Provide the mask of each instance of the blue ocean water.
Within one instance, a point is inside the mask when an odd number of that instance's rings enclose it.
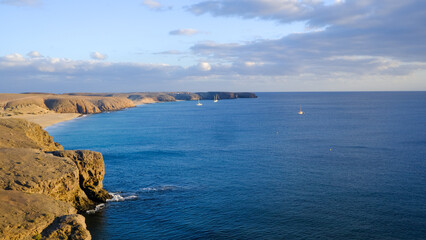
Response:
[[[258,99],[221,100],[217,104],[206,100],[200,108],[190,101],[145,105],[121,111],[93,115],[47,128],[51,135],[67,149],[88,149],[103,152],[106,168],[104,186],[108,191],[120,194],[124,201],[110,202],[96,214],[86,214],[86,221],[94,239],[426,239],[426,92],[370,92],[366,93],[258,93]],[[304,115],[298,115],[299,105],[303,107]]]

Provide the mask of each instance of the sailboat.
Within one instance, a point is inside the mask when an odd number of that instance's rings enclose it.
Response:
[[[298,114],[301,115],[305,114],[304,113],[301,108],[301,104],[300,107]]]
[[[202,106],[203,105],[198,98],[198,101],[197,106]]]
[[[218,102],[218,95],[215,95],[214,100],[214,102]]]

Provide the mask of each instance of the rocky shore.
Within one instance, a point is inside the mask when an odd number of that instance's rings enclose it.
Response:
[[[76,151],[64,150],[60,144],[54,142],[51,136],[38,125],[22,119],[0,119],[0,239],[91,239],[90,234],[86,228],[84,217],[78,214],[93,208],[98,204],[103,202],[112,197],[102,188],[102,182],[105,174],[103,158],[101,153],[90,151]]]
[[[220,93],[216,92],[206,93],[172,92],[174,93],[137,93],[105,94],[81,93],[57,94],[36,93],[18,94],[0,94],[0,240],[7,239],[91,239],[90,232],[86,229],[85,218],[79,214],[92,209],[97,205],[104,202],[112,197],[103,187],[102,183],[105,173],[104,161],[101,153],[87,150],[66,150],[58,143],[54,142],[52,137],[43,129],[47,124],[38,125],[43,118],[57,118],[62,114],[76,114],[72,116],[118,110],[146,103],[185,100],[212,99],[217,95],[220,99],[250,97],[257,97],[250,93]]]

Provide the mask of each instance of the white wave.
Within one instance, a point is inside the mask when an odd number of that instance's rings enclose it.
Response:
[[[149,192],[166,191],[170,191],[175,190],[181,188],[176,186],[170,185],[166,185],[164,186],[149,187],[141,188],[140,191],[143,192]]]
[[[90,210],[86,211],[86,213],[91,214],[93,214],[97,212],[105,207],[105,204],[103,203],[96,205],[95,209]]]
[[[138,197],[135,195],[126,196],[124,197],[117,193],[110,193],[113,197],[112,199],[108,199],[105,201],[110,202],[118,202],[128,200],[135,199]]]

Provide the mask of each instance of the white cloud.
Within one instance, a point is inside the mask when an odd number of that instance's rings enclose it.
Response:
[[[173,66],[161,64],[127,63],[115,63],[103,61],[76,61],[59,58],[44,57],[35,53],[28,54],[29,59],[17,53],[0,57],[0,76],[10,82],[1,86],[15,86],[13,82],[22,81],[35,88],[46,79],[55,80],[58,84],[55,88],[68,87],[75,87],[80,85],[67,85],[67,79],[79,82],[81,86],[99,87],[99,82],[104,82],[105,90],[124,91],[132,91],[138,87],[146,90],[173,91],[183,89],[206,90],[210,87],[227,85],[227,90],[254,90],[258,91],[317,90],[426,90],[426,29],[426,25],[418,23],[426,22],[426,16],[421,9],[426,9],[426,2],[411,0],[390,2],[367,0],[347,0],[324,5],[321,1],[311,0],[296,1],[249,0],[219,1],[202,1],[195,5],[201,13],[210,13],[216,16],[239,16],[245,18],[256,18],[286,22],[302,20],[308,22],[310,26],[321,30],[288,35],[279,39],[260,39],[251,42],[233,43],[200,42],[191,47],[189,52],[182,52],[174,50],[159,52],[155,54],[179,54],[192,55],[190,59],[203,59],[189,67]],[[179,29],[169,33],[177,35],[190,35],[198,32],[194,29]],[[106,55],[95,52],[91,58],[98,59],[105,59]],[[241,4],[238,8],[234,6],[234,2]],[[284,6],[276,6],[280,2]]]
[[[99,53],[100,52],[92,52],[90,56],[91,56],[92,59],[99,60],[105,60],[107,57],[107,55]]]
[[[160,8],[162,7],[161,3],[158,2],[153,0],[144,0],[143,3],[144,5],[149,7],[150,8],[155,9]]]
[[[172,7],[168,6],[170,7],[162,6],[164,5],[159,2],[154,0],[144,0],[142,4],[149,8],[153,10],[157,10],[158,11],[171,9]]]
[[[199,33],[196,29],[177,29],[179,30],[174,30],[169,32],[170,35],[178,35],[191,36],[196,34]]]
[[[317,31],[313,31],[289,35],[280,39],[270,40],[265,39],[239,44],[219,44],[212,42],[198,43],[191,48],[194,54],[202,58],[208,58],[210,62],[216,62],[227,61],[234,64],[231,72],[243,75],[279,77],[284,78],[290,76],[301,81],[306,81],[300,76],[319,76],[332,79],[337,72],[341,76],[347,76],[352,83],[361,76],[383,75],[396,76],[408,75],[413,72],[424,69],[426,65],[426,26],[417,23],[426,21],[426,16],[421,9],[426,9],[426,2],[407,0],[403,2],[387,2],[368,0],[357,1],[353,0],[338,1],[330,5],[325,5],[319,1],[303,1],[283,0],[279,1],[263,0],[242,0],[228,1],[218,0],[216,1],[203,1],[192,6],[190,10],[198,14],[209,13],[215,16],[239,16],[245,18],[258,18],[288,22],[301,20],[306,21],[312,26],[328,26]]]
[[[214,64],[204,61],[188,68],[164,64],[126,63],[118,63],[102,61],[81,61],[62,58],[43,57],[33,58],[16,53],[0,57],[1,92],[45,91],[52,92],[88,91],[103,92],[114,91],[118,92],[141,91],[175,91],[179,90],[198,91],[207,91],[224,85],[223,90],[232,91],[271,91],[308,90],[312,91],[325,90],[417,90],[426,89],[426,83],[424,79],[426,72],[426,64],[421,62],[401,62],[396,60],[365,56],[349,56],[304,60],[300,62],[282,59],[282,62],[266,62],[256,61],[251,59],[231,64]],[[245,48],[240,46],[238,51],[242,50],[246,56]],[[216,45],[218,52],[221,45]]]
[[[3,59],[7,62],[23,62],[25,61],[25,57],[22,55],[18,53],[12,53],[14,54],[9,54],[4,56]]]
[[[27,56],[32,57],[42,57],[42,55],[37,51],[32,51],[28,53],[27,52]]]
[[[155,53],[153,54],[157,54],[172,55],[179,55],[184,54],[183,52],[176,50],[166,50],[168,51],[164,51]]]
[[[245,61],[244,64],[247,68],[248,67],[260,66],[265,65],[263,64],[265,63],[261,62]]]
[[[211,69],[211,65],[207,62],[200,62],[198,66],[198,69],[202,71],[210,71]]]

